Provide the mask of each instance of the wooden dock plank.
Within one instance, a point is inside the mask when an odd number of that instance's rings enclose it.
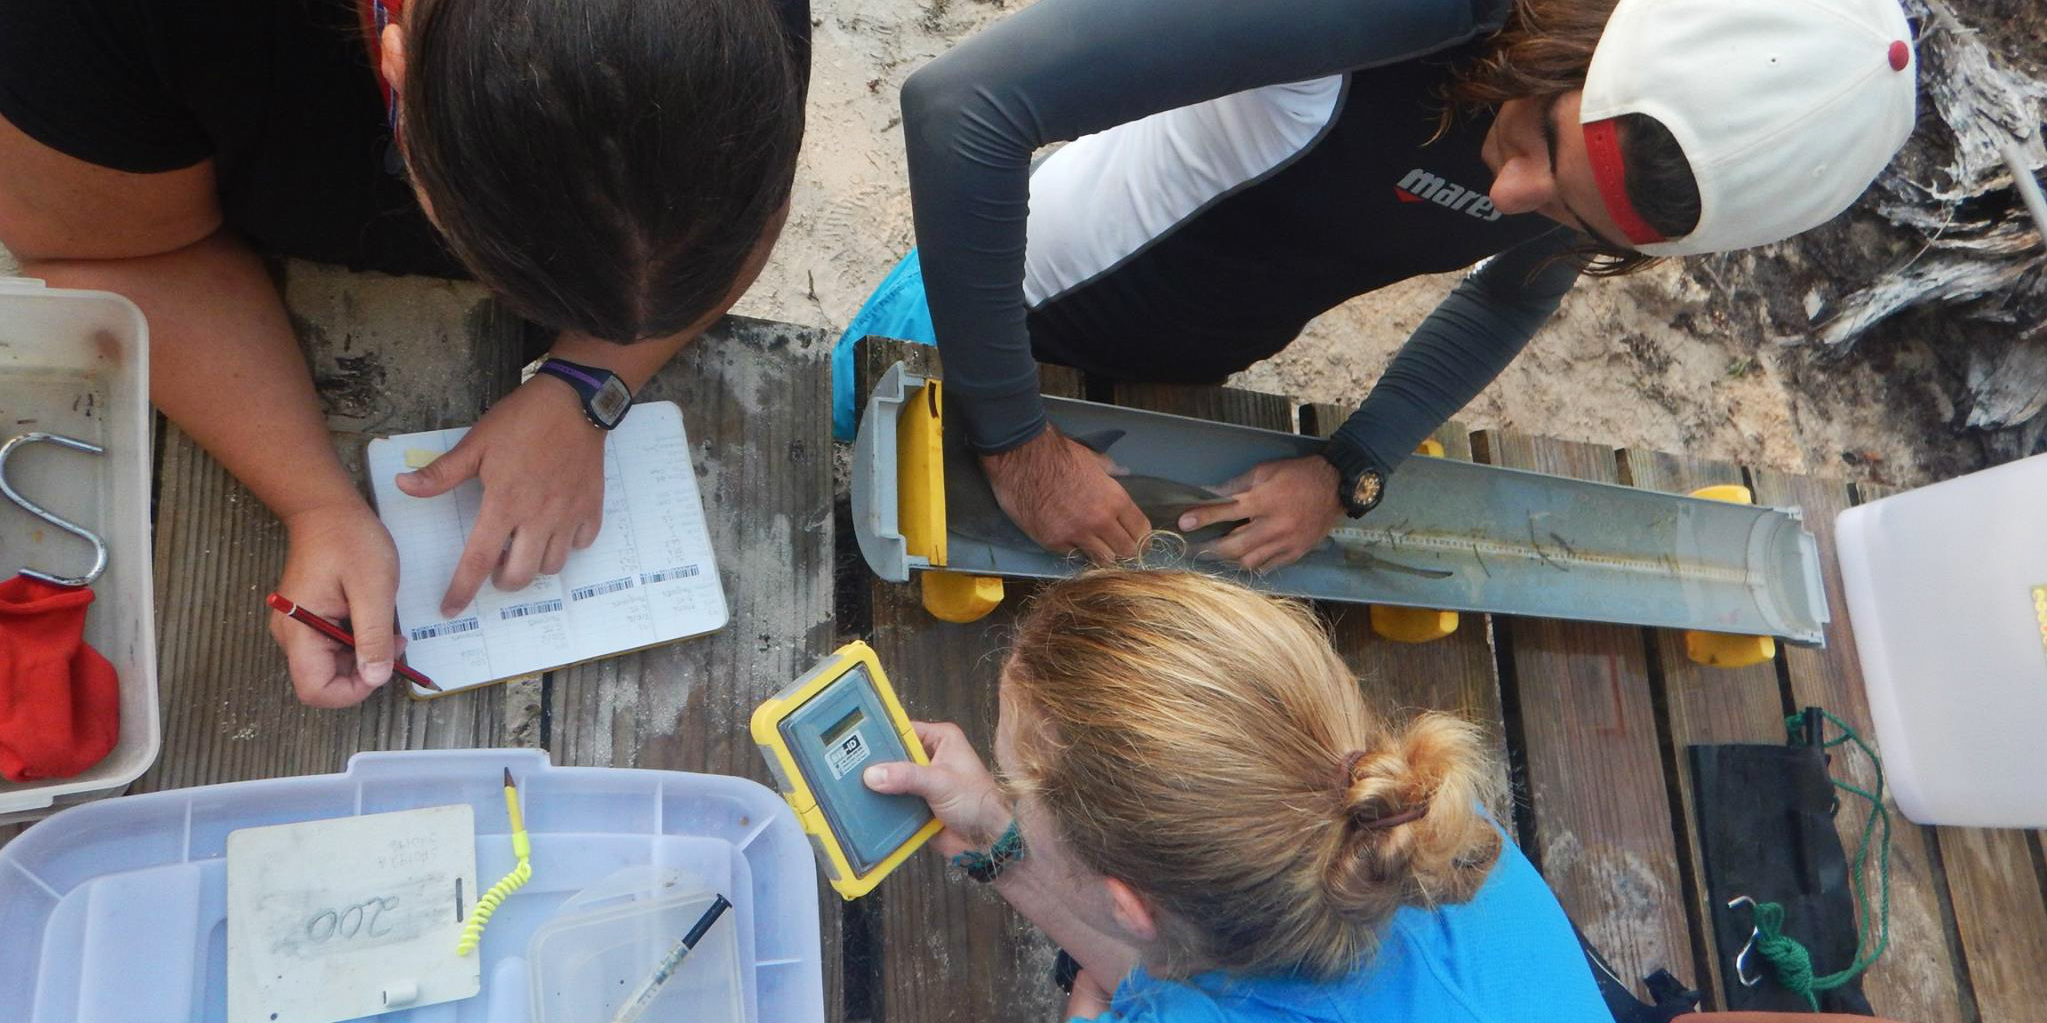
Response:
[[[1666,768],[1676,780],[1682,815],[1675,823],[1680,846],[1687,858],[1682,872],[1691,904],[1691,926],[1699,937],[1700,965],[1695,973],[1710,1004],[1725,1005],[1726,965],[1714,954],[1713,915],[1705,885],[1688,745],[1728,743],[1782,744],[1785,739],[1783,696],[1774,660],[1741,669],[1708,668],[1688,660],[1682,631],[1649,630],[1655,653],[1655,679],[1670,741]],[[1735,465],[1666,454],[1628,450],[1619,455],[1622,482],[1645,489],[1684,495],[1708,485],[1744,483],[1743,469]]]
[[[2040,1019],[2047,1002],[2047,892],[2043,892],[2043,863],[2034,844],[2036,837],[2024,831],[1949,827],[1932,828],[1963,954],[1959,961],[1966,970],[1979,1019],[1986,1023],[2016,1023]],[[1857,504],[1895,494],[1896,489],[1857,483],[1852,490]],[[1894,916],[1893,946],[1900,940]],[[1895,823],[1912,828],[1901,816]]]
[[[1863,978],[1863,989],[1877,1014],[1901,1020],[1973,1019],[1974,1010],[1957,981],[1957,951],[1949,945],[1944,892],[1937,879],[1931,836],[1899,815],[1893,802],[1891,947]],[[1787,647],[1783,654],[1795,707],[1817,705],[1833,712],[1876,746],[1834,550],[1834,518],[1850,501],[1849,489],[1842,481],[1789,475],[1762,468],[1750,472],[1757,503],[1802,508],[1806,526],[1818,540],[1831,619],[1824,649]],[[1844,847],[1852,855],[1868,812],[1862,800],[1844,799],[1837,819]],[[1873,768],[1858,755],[1835,756],[1833,763],[1854,784],[1866,788],[1874,782]]]
[[[866,901],[878,901],[880,948],[870,1010],[873,1019],[897,1023],[1020,1023],[1056,1019],[1065,999],[1051,979],[1057,949],[989,887],[972,882],[931,852],[912,857]],[[1035,587],[1009,580],[1003,604],[986,618],[970,624],[945,624],[922,608],[916,578],[905,584],[886,583],[869,576],[873,645],[913,719],[957,722],[984,758],[992,757],[997,687],[1004,636]],[[869,338],[860,344],[857,394],[866,395],[883,372],[899,359],[914,371],[943,377],[933,347]],[[1051,368],[1044,373],[1047,393],[1080,396],[1079,375]]]
[[[1935,829],[1978,1017],[1984,1023],[2022,1023],[2039,1020],[2047,1003],[2047,898],[2043,898],[2038,856],[2031,834],[2022,830],[1940,827]],[[1894,923],[1893,948],[1899,942]]]
[[[1601,624],[1501,617],[1495,620],[1506,665],[1510,728],[1518,708],[1518,730],[1524,748],[1534,830],[1532,856],[1574,921],[1630,983],[1662,967],[1682,976],[1690,974],[1696,959],[1677,860],[1665,774],[1652,704],[1645,644],[1641,629]],[[1493,464],[1607,482],[1618,481],[1614,450],[1606,447],[1534,438],[1506,431],[1489,431],[1474,437],[1475,454]]]
[[[829,654],[834,644],[829,339],[817,329],[728,316],[666,366],[638,396],[643,400],[674,400],[681,408],[730,614],[730,623],[717,633],[554,672],[546,689],[551,748],[557,763],[729,774],[773,784],[748,728],[753,708]],[[843,1019],[842,898],[820,881],[819,898],[827,1019]]]
[[[827,442],[829,418],[828,340],[819,330],[729,317],[670,363],[641,393],[645,400],[674,400],[682,410],[732,620],[715,634],[561,670],[551,682],[549,694],[551,745],[562,763],[734,774],[766,781],[770,775],[747,729],[754,706],[806,671],[832,649],[831,451]]]
[[[164,719],[163,753],[155,767],[135,784],[136,791],[341,770],[349,754],[368,749],[534,745],[539,741],[538,685],[503,687],[451,700],[413,702],[395,687],[343,712],[305,708],[293,695],[281,655],[268,635],[264,596],[279,578],[286,538],[276,519],[180,430],[162,423],[154,552],[160,687]],[[466,424],[516,378],[523,328],[475,285],[407,280],[293,262],[284,269],[284,299],[305,348],[342,461],[360,474],[362,451],[372,435]]]
[[[1485,728],[1505,766],[1505,729],[1502,717],[1498,670],[1493,650],[1491,619],[1487,614],[1463,613],[1457,631],[1442,639],[1417,645],[1381,639],[1372,630],[1367,606],[1325,603],[1321,609],[1330,626],[1333,641],[1376,705],[1393,713],[1429,709],[1455,711]],[[1349,411],[1337,405],[1311,404],[1300,409],[1301,433],[1327,437],[1344,421]],[[1432,436],[1444,446],[1445,457],[1468,461],[1472,457],[1469,433],[1462,425],[1450,422]]]
[[[1190,417],[1290,432],[1294,431],[1294,412],[1291,404],[1281,396],[1238,388],[1171,384],[1116,382],[1112,387],[1113,404]]]

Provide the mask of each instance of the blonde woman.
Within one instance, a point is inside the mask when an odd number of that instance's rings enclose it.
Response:
[[[1002,675],[996,753],[1006,784],[996,783],[955,725],[920,725],[932,765],[885,764],[866,772],[871,789],[922,795],[948,827],[934,843],[942,855],[964,855],[1018,909],[1074,955],[1083,968],[1069,1014],[1118,1020],[1429,1019],[1605,1020],[1608,1016],[1570,924],[1545,883],[1487,814],[1500,802],[1502,771],[1474,726],[1444,714],[1425,714],[1399,726],[1373,712],[1308,610],[1202,574],[1100,570],[1047,589],[1020,624]]]
[[[863,777],[873,790],[922,796],[947,826],[933,846],[998,891],[1082,964],[1067,1015],[1117,1021],[1424,1020],[1604,1021],[1611,1018],[1569,921],[1541,877],[1498,827],[1504,771],[1474,725],[1438,712],[1393,723],[1372,710],[1308,609],[1201,574],[1101,570],[1049,587],[1020,623],[1002,673],[995,751],[1004,782],[996,782],[955,724],[918,724],[931,764],[876,764]]]

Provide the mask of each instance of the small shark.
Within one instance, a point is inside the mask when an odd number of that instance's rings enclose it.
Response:
[[[1012,547],[1034,543],[1003,514],[975,459],[967,455],[965,443],[947,443],[947,468],[948,529],[964,537]],[[1178,533],[1179,517],[1195,509],[1230,503],[1233,498],[1206,487],[1151,475],[1123,473],[1110,477],[1123,487],[1147,518],[1153,529]],[[1327,539],[1311,553],[1335,552],[1351,567],[1389,571],[1429,579],[1451,578],[1453,572],[1391,562],[1357,545]],[[1075,442],[1104,457],[1128,431],[1113,428],[1068,436]],[[1217,522],[1183,535],[1190,544],[1201,544],[1221,538],[1249,520],[1237,519]]]

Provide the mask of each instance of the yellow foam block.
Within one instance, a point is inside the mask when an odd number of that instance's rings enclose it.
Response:
[[[907,398],[898,419],[899,521],[908,553],[925,557],[933,567],[946,565],[948,558],[943,450],[943,394],[941,381],[931,380]],[[921,573],[922,604],[933,616],[948,622],[965,623],[981,619],[1001,603],[1004,591],[1002,579],[931,570]]]
[[[1002,578],[941,571],[925,571],[920,574],[923,607],[940,620],[957,623],[968,623],[978,620],[993,611],[1003,600],[1004,586]]]
[[[1375,634],[1390,641],[1408,643],[1422,643],[1444,638],[1454,633],[1460,622],[1458,611],[1373,605],[1369,607],[1370,623]],[[1414,452],[1420,456],[1442,458],[1447,451],[1441,442],[1432,437],[1423,440]]]
[[[1707,632],[1687,630],[1684,635],[1687,658],[1693,662],[1705,666],[1723,668],[1741,668],[1774,660],[1776,649],[1774,637]]]
[[[1720,484],[1703,487],[1693,491],[1690,496],[1695,498],[1747,505],[1752,505],[1754,501],[1752,491],[1743,484]]]
[[[1375,634],[1387,640],[1406,643],[1422,643],[1444,638],[1454,633],[1459,626],[1459,613],[1455,611],[1420,608],[1374,605],[1369,608],[1371,626]]]
[[[943,459],[942,382],[933,379],[906,398],[898,417],[898,522],[909,554],[926,558],[931,566],[943,566],[948,561]]]
[[[409,448],[404,451],[404,463],[408,470],[417,470],[423,468],[438,458],[441,453],[427,449]]]
[[[1703,666],[1733,669],[1751,666],[1773,660],[1776,652],[1774,637],[1687,630],[1683,633],[1687,659]],[[1701,499],[1748,505],[1754,503],[1753,494],[1748,487],[1738,484],[1720,484],[1695,489],[1690,496]]]

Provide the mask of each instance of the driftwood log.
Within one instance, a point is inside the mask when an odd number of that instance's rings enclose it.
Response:
[[[1688,273],[1714,293],[1730,323],[1753,322],[1758,336],[1786,346],[1804,346],[1814,359],[1848,358],[1862,341],[1927,345],[1952,378],[1939,383],[1953,405],[1952,428],[1981,432],[1987,457],[1997,460],[2033,453],[2047,436],[2047,305],[2047,252],[2041,223],[2028,210],[2021,180],[2034,186],[2047,158],[2042,128],[2047,105],[2047,15],[2034,0],[1903,0],[1916,29],[1920,74],[1919,123],[1906,147],[1849,215],[1777,246],[1692,261]]]
[[[1909,152],[1882,175],[1868,200],[1880,216],[1921,240],[1923,246],[1900,265],[1842,299],[1821,316],[1814,340],[1831,348],[1851,345],[1873,326],[1903,309],[1934,304],[1955,315],[1999,325],[1970,346],[1964,375],[1967,391],[1963,426],[1980,429],[2007,429],[2031,423],[2047,403],[2047,247],[2042,244],[2043,224],[2031,215],[2017,176],[2023,173],[2036,196],[2035,169],[2047,165],[2041,122],[2047,106],[2047,84],[2010,65],[1987,45],[1980,31],[1964,26],[1942,0],[1908,0],[1920,28],[1922,124]],[[2022,448],[2030,451],[2039,431],[2031,429]],[[1925,160],[1926,151],[1944,151],[1945,159]]]

